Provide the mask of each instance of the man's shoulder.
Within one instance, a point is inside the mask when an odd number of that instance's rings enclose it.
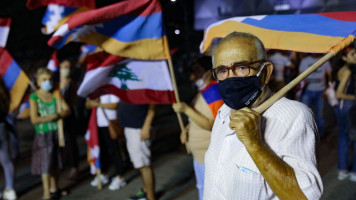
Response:
[[[272,118],[279,118],[284,121],[302,119],[306,120],[310,120],[312,117],[311,109],[304,104],[300,102],[283,97],[276,102],[268,109],[267,109],[263,115]]]

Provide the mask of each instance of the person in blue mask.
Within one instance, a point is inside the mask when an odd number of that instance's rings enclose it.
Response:
[[[204,200],[227,199],[320,199],[323,189],[322,181],[317,168],[315,149],[317,129],[313,116],[309,108],[299,102],[283,98],[277,101],[269,108],[261,114],[252,110],[273,95],[267,84],[273,71],[273,64],[267,60],[263,43],[255,36],[249,33],[233,32],[221,40],[213,51],[213,65],[212,74],[218,82],[218,88],[224,102],[217,115],[211,134],[211,142],[205,156],[205,167]]]

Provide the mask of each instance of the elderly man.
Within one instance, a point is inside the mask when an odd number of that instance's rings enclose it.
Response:
[[[234,32],[222,39],[213,53],[213,75],[219,82],[218,86],[225,104],[220,108],[213,127],[210,146],[205,156],[206,165],[204,199],[208,200],[257,199],[320,199],[323,188],[321,178],[316,167],[315,144],[317,129],[310,109],[298,102],[283,98],[277,101],[261,115],[252,110],[270,97],[272,93],[267,85],[273,69],[273,64],[267,61],[264,46],[258,38],[251,34]]]

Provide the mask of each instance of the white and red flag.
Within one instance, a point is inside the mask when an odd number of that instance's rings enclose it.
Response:
[[[66,6],[71,7],[78,7],[95,8],[95,1],[93,0],[27,0],[26,7],[29,9],[34,9],[41,6],[45,6],[50,4],[54,4]]]
[[[9,18],[0,18],[0,47],[5,47],[6,45],[7,40],[10,29],[11,19]]]
[[[93,99],[105,94],[113,94],[117,96],[122,100],[128,103],[137,104],[170,104],[175,102],[172,83],[167,64],[165,60],[152,61],[142,60],[136,60],[128,59],[116,56],[104,52],[100,52],[87,57],[87,71],[78,92],[78,96],[88,97]]]
[[[95,174],[96,170],[100,170],[100,149],[98,135],[97,121],[96,110],[98,108],[92,108],[91,114],[88,125],[88,129],[85,135],[85,140],[88,146],[88,154],[87,158],[90,165],[91,170],[91,174]]]
[[[53,50],[55,51],[53,52],[51,57],[47,65],[47,68],[52,71],[54,72],[58,72],[59,70],[59,61],[57,55],[57,50]]]

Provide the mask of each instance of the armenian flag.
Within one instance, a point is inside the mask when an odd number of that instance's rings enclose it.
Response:
[[[175,102],[173,87],[166,60],[153,61],[147,60],[136,60],[128,59],[112,55],[105,52],[100,52],[87,57],[87,71],[78,90],[78,96],[87,97],[94,99],[105,94],[113,94],[117,96],[122,100],[128,103],[135,104],[170,104]]]
[[[0,18],[0,47],[5,47],[6,45],[7,40],[10,29],[11,19],[9,18]]]
[[[234,31],[252,33],[262,40],[266,48],[273,49],[290,50],[302,52],[325,53],[332,51],[334,52],[333,47],[342,42],[348,37],[355,38],[356,34],[356,11],[352,11],[348,12],[333,12],[310,14],[275,15],[264,15],[240,17],[229,18],[215,23],[209,26],[205,31],[203,40],[200,46],[200,50],[202,53],[207,51],[215,38],[222,38]]]
[[[211,81],[201,92],[202,95],[205,100],[209,106],[214,118],[214,120],[220,108],[224,103],[222,98],[218,90],[218,82],[214,80],[215,81]]]
[[[158,0],[142,0],[138,1],[126,0],[104,7],[76,14],[69,18],[67,22],[59,28],[48,42],[48,45],[58,49],[71,41],[93,44],[101,48],[111,54],[124,57],[146,60],[160,60],[170,58],[170,55],[165,31],[163,27],[161,6]]]
[[[11,56],[6,49],[0,47],[0,75],[3,79],[6,85],[10,92],[11,99],[10,108],[10,112],[11,112],[18,107],[29,85],[30,80],[24,72],[16,62]]]

